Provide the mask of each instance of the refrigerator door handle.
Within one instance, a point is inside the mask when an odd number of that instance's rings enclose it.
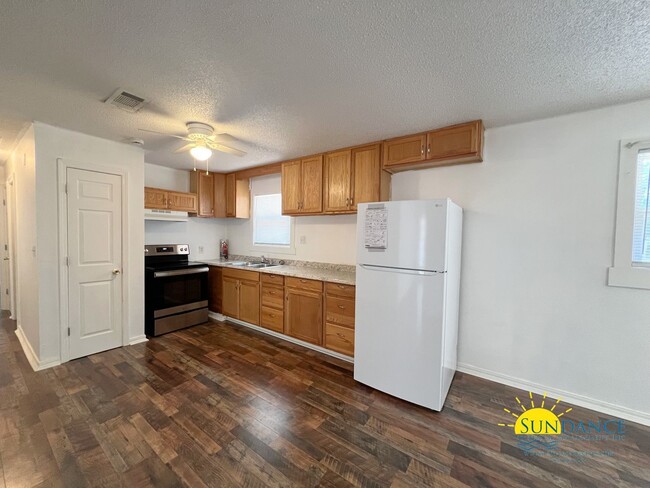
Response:
[[[365,269],[372,271],[392,272],[396,273],[405,274],[428,276],[437,275],[446,273],[446,271],[436,271],[420,270],[401,268],[388,267],[372,265],[360,264],[358,265]]]

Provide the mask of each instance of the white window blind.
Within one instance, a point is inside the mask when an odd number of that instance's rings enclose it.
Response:
[[[253,244],[257,246],[282,246],[289,247],[291,243],[291,218],[287,216],[282,215],[282,201],[281,194],[268,194],[266,195],[255,195],[253,203]]]
[[[639,265],[650,266],[650,149],[643,149],[638,152],[637,157],[637,164],[635,192],[635,202],[633,228],[633,241],[632,260],[635,265]]]

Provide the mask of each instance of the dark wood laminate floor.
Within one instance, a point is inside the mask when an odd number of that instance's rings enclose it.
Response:
[[[354,382],[349,364],[234,325],[211,324],[160,337],[147,343],[109,351],[37,373],[31,371],[13,331],[16,325],[5,317],[0,332],[0,488],[43,486],[129,486],[253,487],[286,486],[364,487],[563,486],[650,486],[650,429],[627,421],[625,441],[607,443],[613,455],[606,458],[586,458],[584,463],[561,463],[544,457],[525,457],[511,430],[496,425],[505,420],[502,408],[513,406],[514,396],[527,393],[464,374],[457,374],[444,411],[437,414],[395,399]],[[565,418],[595,420],[599,414],[575,407]],[[589,449],[587,441],[564,442],[563,449],[578,451]]]

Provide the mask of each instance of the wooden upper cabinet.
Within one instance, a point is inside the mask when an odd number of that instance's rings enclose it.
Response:
[[[234,218],[250,218],[250,179],[237,179],[235,173],[226,175],[226,216]]]
[[[302,166],[302,198],[301,213],[318,213],[322,211],[322,192],[323,170],[323,162],[322,155],[301,160]]]
[[[318,155],[300,160],[282,163],[282,214],[310,214],[322,212],[322,200],[323,190],[322,186],[323,178],[323,162],[322,155]]]
[[[202,171],[194,171],[190,173],[190,190],[197,194],[198,204],[196,215],[200,217],[214,217],[214,178],[212,173],[208,174]]]
[[[391,172],[395,172],[413,169],[420,169],[437,166],[477,162],[482,161],[483,141],[484,128],[481,120],[474,121],[447,127],[420,134],[387,140],[383,144],[383,168]]]
[[[338,212],[350,210],[352,190],[352,154],[351,150],[345,150],[325,154],[324,159],[324,212]]]
[[[390,174],[382,170],[380,157],[381,153],[381,144],[374,144],[366,146],[355,148],[351,150],[353,179],[351,201],[351,207],[355,212],[358,203],[385,201],[389,200],[390,194]]]
[[[174,192],[170,191],[168,194],[168,208],[170,209],[192,213],[197,212],[198,203],[197,202],[197,195],[192,193]]]
[[[154,188],[145,187],[145,200],[144,205],[146,209],[162,209],[195,213],[197,209],[197,196],[193,193],[177,192]]]
[[[155,188],[151,188],[145,187],[145,208],[150,209],[167,209],[167,191]]]
[[[227,199],[226,174],[215,173],[213,174],[214,188],[214,207],[213,216],[216,218],[223,218],[227,217]]]
[[[425,160],[425,148],[427,141],[427,136],[425,133],[386,140],[383,144],[383,166],[389,168],[398,165],[423,161]]]
[[[482,121],[479,120],[468,123],[461,124],[432,131],[427,134],[427,160],[443,161],[445,165],[462,162],[470,162],[482,160],[482,148],[483,130]]]
[[[233,173],[226,175],[225,182],[226,194],[225,192],[226,208],[226,217],[234,217],[236,212],[236,175]]]
[[[283,214],[294,214],[300,212],[300,208],[302,193],[302,165],[300,160],[287,162],[282,164],[281,176],[282,194],[282,210]]]

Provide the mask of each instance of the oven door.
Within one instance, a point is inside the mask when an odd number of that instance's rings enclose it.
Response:
[[[147,291],[146,296],[147,320],[146,335],[156,335],[207,321],[208,292],[208,267],[184,268],[183,269],[152,271],[147,274]]]

